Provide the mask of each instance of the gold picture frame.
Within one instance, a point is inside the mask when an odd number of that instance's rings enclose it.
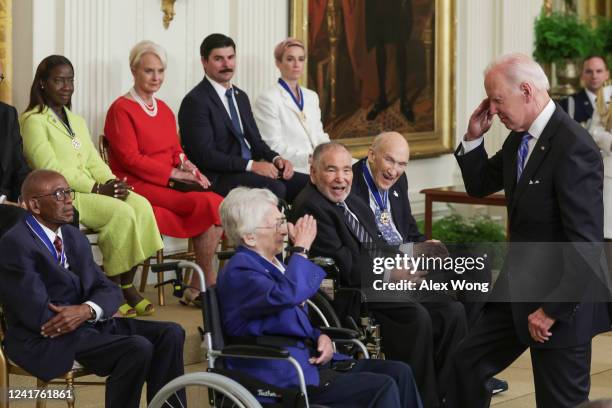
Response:
[[[388,107],[375,119],[366,119],[376,100],[366,99],[363,89],[357,99],[346,96],[354,89],[343,90],[341,82],[345,80],[349,60],[354,68],[363,66],[342,55],[341,47],[343,41],[348,45],[350,35],[345,30],[348,16],[355,15],[354,10],[344,12],[343,7],[361,7],[365,9],[367,1],[386,3],[378,0],[290,0],[290,34],[304,42],[308,54],[307,63],[301,83],[319,94],[323,123],[331,138],[347,145],[354,157],[364,157],[375,135],[381,131],[399,130],[410,144],[411,158],[421,158],[432,157],[452,152],[455,123],[454,111],[455,91],[454,77],[455,55],[455,2],[451,0],[403,0],[395,4],[410,4],[414,13],[409,15],[415,27],[406,43],[407,61],[411,58],[409,41],[419,46],[421,58],[421,70],[426,80],[422,91],[417,91],[413,101],[414,118],[412,122],[403,110],[404,99],[410,91],[409,84],[404,83],[404,96],[401,103],[398,95],[388,101]],[[327,30],[324,41],[317,41],[319,36],[312,37],[310,17],[317,21],[322,30]],[[378,83],[376,75],[366,80],[353,80],[349,87],[356,83],[371,87]],[[372,53],[376,64],[376,52],[371,49],[361,52],[372,61]],[[387,55],[393,55],[393,49],[385,44]],[[360,104],[357,108],[346,105],[343,100],[354,106],[358,99]],[[422,82],[412,80],[416,87],[422,86]],[[426,10],[426,15],[416,15],[421,10]],[[363,37],[363,33],[356,33],[353,38]],[[362,18],[353,25],[357,27],[364,18],[362,13]],[[312,12],[318,6],[318,15]],[[396,82],[401,75],[395,74]],[[385,93],[390,88],[386,84]],[[358,40],[352,40],[359,46]]]

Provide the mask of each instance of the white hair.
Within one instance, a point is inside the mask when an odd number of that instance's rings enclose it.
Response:
[[[161,46],[153,42],[148,40],[144,40],[136,44],[131,50],[129,56],[129,60],[130,68],[134,69],[138,66],[143,55],[149,53],[154,55],[158,57],[161,62],[164,69],[167,67],[167,55],[165,49]]]
[[[484,72],[485,77],[491,72],[495,70],[500,70],[510,84],[516,86],[515,90],[520,93],[519,86],[526,82],[532,84],[538,91],[548,91],[550,88],[550,83],[542,67],[530,57],[524,54],[518,53],[510,53],[495,58],[487,67]]]
[[[223,229],[230,242],[234,244],[239,244],[245,234],[254,233],[257,227],[262,225],[271,206],[278,206],[278,199],[269,189],[256,188],[238,187],[231,190],[221,204],[219,209]]]

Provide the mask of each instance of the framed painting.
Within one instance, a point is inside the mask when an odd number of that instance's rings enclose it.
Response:
[[[301,83],[319,94],[323,124],[330,137],[347,145],[355,157],[364,157],[373,137],[383,131],[398,131],[405,136],[411,146],[411,158],[433,157],[453,151],[455,88],[454,83],[455,21],[454,0],[290,0],[290,34],[303,41],[307,49],[307,65]]]

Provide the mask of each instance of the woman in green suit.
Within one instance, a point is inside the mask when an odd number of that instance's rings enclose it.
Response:
[[[126,302],[119,310],[124,316],[149,315],[155,311],[153,305],[139,294],[133,286],[133,279],[137,265],[156,253],[163,245],[150,204],[146,199],[132,192],[124,180],[118,180],[101,158],[95,148],[83,118],[71,112],[71,97],[74,91],[74,72],[71,62],[63,56],[53,55],[44,59],[38,66],[31,89],[29,106],[20,119],[25,155],[28,162],[34,169],[43,168],[60,172],[76,192],[74,203],[80,214],[80,223],[98,232],[98,245],[102,253],[105,273],[122,287]]]

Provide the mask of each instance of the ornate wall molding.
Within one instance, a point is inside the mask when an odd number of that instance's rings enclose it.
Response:
[[[12,0],[0,0],[0,62],[3,67],[5,79],[0,85],[0,100],[10,104],[11,100],[12,66]]]

